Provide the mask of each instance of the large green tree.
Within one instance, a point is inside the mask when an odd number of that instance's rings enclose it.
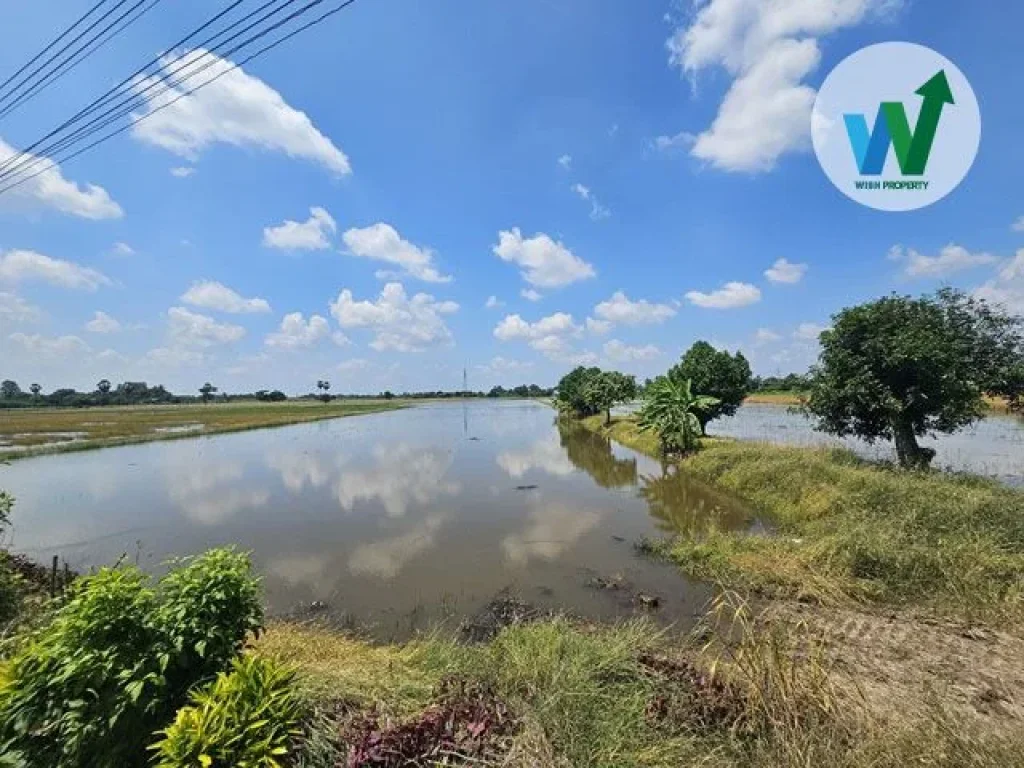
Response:
[[[561,379],[558,385],[556,402],[560,410],[579,418],[605,413],[606,423],[610,423],[610,411],[616,404],[628,402],[637,396],[636,378],[616,371],[604,371],[595,367],[588,368],[578,367]]]
[[[733,355],[725,350],[718,350],[706,341],[698,341],[685,353],[680,362],[669,370],[668,377],[680,385],[689,380],[693,391],[717,401],[712,405],[706,403],[695,406],[694,413],[700,424],[701,434],[705,434],[708,422],[721,417],[733,415],[753,388],[751,367],[740,351]]]
[[[833,327],[820,336],[822,348],[817,366],[812,371],[812,389],[804,408],[817,420],[817,429],[840,436],[853,435],[870,441],[887,440],[894,442],[899,464],[907,468],[927,468],[935,452],[919,445],[918,438],[929,433],[953,433],[982,417],[986,410],[984,394],[1005,396],[1018,405],[1024,388],[1024,320],[985,302],[948,288],[919,298],[894,295],[846,309],[833,317]]]

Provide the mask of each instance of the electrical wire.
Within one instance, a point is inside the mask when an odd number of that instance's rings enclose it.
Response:
[[[53,62],[71,47],[122,6],[130,0],[118,0],[116,5],[90,24],[86,29],[81,32],[59,51],[53,55],[13,86],[11,91],[0,97],[0,104],[2,104]],[[141,4],[145,0],[137,0],[137,4]]]
[[[0,84],[0,93],[2,93],[4,88],[15,78],[23,72],[40,58],[55,45],[78,26],[101,6],[107,0],[100,0],[95,4],[89,10],[56,38],[53,40],[30,60]]]
[[[17,100],[0,111],[0,120],[57,82],[113,39],[129,28],[156,6],[162,0],[149,0],[148,4],[143,7],[132,16],[115,28],[105,34],[95,38],[73,55],[60,64],[48,78],[32,86],[30,90],[20,96]]]
[[[195,59],[180,58],[170,63],[176,65],[174,69],[162,72],[168,66],[161,61],[165,55],[210,26],[243,1],[237,1],[167,51],[141,67],[44,137],[0,164],[0,182],[32,167],[42,160],[37,155],[51,155],[96,132],[145,103],[150,102],[216,62],[218,58],[211,56],[207,66],[171,83],[167,77],[196,64],[228,43],[259,25],[298,0],[269,0],[226,27],[196,44],[196,48],[204,48],[205,54]],[[132,83],[156,62],[160,64],[157,70],[149,75],[154,81],[111,107],[110,102],[119,98],[119,91]],[[205,50],[205,46],[272,5],[280,5],[225,40],[218,43],[210,50]],[[92,113],[102,109],[106,110],[70,134],[41,147],[43,142],[63,132]],[[162,91],[148,97],[144,95],[159,85],[165,85]]]
[[[64,163],[75,158],[138,124],[216,81],[233,71],[274,49],[303,32],[321,23],[346,8],[354,4],[357,0],[345,0],[340,5],[325,12],[318,17],[302,25],[217,74],[166,103],[120,127],[114,131],[62,158],[59,162]],[[26,177],[0,187],[0,195],[25,183],[50,169],[50,165]],[[315,0],[292,16],[300,15],[325,0]],[[257,39],[269,34],[269,30],[260,34]],[[57,162],[46,158],[51,164]]]

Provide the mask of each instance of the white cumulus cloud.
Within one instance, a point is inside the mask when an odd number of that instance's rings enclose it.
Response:
[[[171,78],[162,79],[158,76],[136,78],[133,87],[148,100],[143,114],[150,115],[131,130],[135,138],[168,150],[194,162],[204,149],[215,143],[283,152],[290,157],[312,161],[341,176],[352,172],[348,157],[316,128],[306,114],[288,105],[279,93],[261,80],[239,68],[229,71],[233,64],[201,48],[178,55],[162,58],[163,70],[195,71],[209,63],[213,64],[200,75],[204,81],[223,75],[188,97],[177,100],[189,86],[188,82],[174,85]]]
[[[48,359],[58,359],[91,350],[89,345],[79,337],[71,335],[56,337],[49,337],[38,334],[29,335],[19,332],[10,335],[9,339],[17,344],[33,356]]]
[[[245,336],[245,329],[241,326],[218,322],[207,316],[192,312],[182,307],[171,307],[167,313],[169,335],[172,341],[183,346],[208,347],[215,345],[232,343],[239,340]]]
[[[556,288],[579,281],[595,277],[596,273],[592,266],[575,255],[561,243],[554,240],[544,233],[540,233],[531,238],[523,238],[519,227],[511,230],[499,232],[499,243],[493,247],[493,252],[503,261],[515,264],[522,268],[522,276],[529,283],[538,288]]]
[[[994,278],[987,281],[974,292],[977,297],[1002,306],[1010,312],[1024,315],[1024,248],[1017,251],[1015,257],[1003,265]]]
[[[103,286],[112,285],[111,280],[98,271],[69,261],[58,259],[32,251],[24,250],[13,250],[0,253],[0,281],[12,283],[39,281],[64,288],[94,291]]]
[[[451,276],[441,274],[433,263],[434,253],[428,248],[420,247],[402,238],[392,226],[382,221],[365,228],[351,228],[343,234],[342,239],[349,252],[355,256],[383,262],[398,268],[397,272],[385,271],[378,273],[378,277],[389,279],[406,276],[432,283],[446,283],[452,280]]]
[[[888,253],[888,259],[904,263],[904,274],[909,277],[938,278],[949,276],[958,272],[997,262],[998,258],[991,254],[983,252],[974,253],[961,246],[951,243],[941,249],[937,256],[927,256],[913,249],[907,249],[900,245],[893,246]]]
[[[0,325],[11,325],[37,322],[42,316],[41,310],[14,293],[0,291]]]
[[[305,347],[309,347],[331,334],[328,322],[323,316],[313,314],[307,322],[301,312],[294,312],[283,316],[279,331],[269,334],[264,341],[267,346],[291,349]]]
[[[50,208],[69,215],[91,220],[115,219],[124,216],[123,209],[113,200],[105,189],[93,184],[80,185],[65,178],[59,165],[48,159],[29,155],[13,163],[8,169],[18,175],[7,180],[8,183],[24,181],[0,194],[0,207],[9,207],[13,209]],[[0,164],[4,164],[18,152],[0,138]]]
[[[792,335],[796,339],[803,341],[818,341],[820,334],[829,329],[829,326],[822,325],[814,323],[801,323],[794,331]]]
[[[578,355],[573,348],[571,339],[580,337],[583,329],[574,320],[572,315],[562,312],[558,312],[532,323],[525,320],[518,314],[507,315],[495,328],[492,334],[501,341],[523,340],[529,343],[530,347],[556,361],[564,362],[577,359]]]
[[[505,302],[500,300],[496,296],[492,295],[488,297],[485,303],[485,308],[489,309],[498,308],[505,306]]]
[[[779,258],[763,273],[768,280],[774,283],[795,284],[800,282],[808,269],[808,265],[803,263],[793,263],[784,258]]]
[[[264,298],[245,298],[230,288],[216,281],[204,280],[195,282],[179,299],[185,303],[193,306],[235,314],[266,313],[272,311],[269,304]]]
[[[652,344],[640,346],[630,346],[619,340],[610,340],[603,345],[604,355],[614,362],[627,362],[648,361],[657,358],[661,353],[660,349]]]
[[[187,166],[182,166],[178,167],[174,167],[170,169],[170,174],[177,178],[186,178],[192,176],[196,171],[195,167]]]
[[[343,329],[371,329],[375,334],[370,346],[378,351],[391,350],[403,352],[420,350],[433,346],[452,344],[452,335],[444,320],[444,316],[458,311],[459,305],[451,301],[439,301],[429,294],[419,293],[409,297],[401,283],[394,282],[385,285],[376,301],[365,300],[357,302],[349,289],[344,289],[330,306],[331,313]]]
[[[623,291],[617,291],[607,300],[596,305],[593,312],[598,318],[612,323],[632,326],[650,324],[659,324],[674,316],[677,312],[671,307],[664,304],[651,303],[645,300],[631,301]]]
[[[310,218],[303,223],[288,219],[281,225],[263,228],[263,246],[283,250],[323,250],[330,247],[330,236],[336,233],[337,229],[336,223],[329,213],[323,207],[311,207]]]
[[[539,302],[543,297],[541,293],[532,288],[523,288],[520,292],[520,296],[525,299],[532,302]]]
[[[580,328],[574,321],[572,315],[562,312],[558,312],[533,323],[526,322],[519,314],[508,315],[497,325],[494,331],[494,336],[500,340],[505,341],[516,339],[522,339],[533,340],[552,335],[579,334]]]
[[[708,293],[696,291],[691,291],[685,294],[685,298],[695,305],[703,308],[720,309],[729,309],[747,306],[758,302],[761,297],[760,289],[753,285],[746,283],[733,281],[727,283],[719,289]]]
[[[692,155],[726,171],[758,172],[771,170],[784,153],[809,148],[811,109],[817,92],[804,81],[818,66],[820,59],[819,39],[841,29],[856,26],[872,14],[888,11],[900,5],[902,0],[709,0],[698,4],[689,24],[678,29],[667,42],[671,63],[692,80],[704,69],[721,67],[733,78],[712,125],[688,141]],[[685,133],[674,139],[664,139],[667,146],[687,140]]]
[[[99,334],[110,334],[120,332],[123,327],[121,323],[113,317],[105,312],[101,311],[96,311],[92,319],[86,323],[85,327],[88,332]]]

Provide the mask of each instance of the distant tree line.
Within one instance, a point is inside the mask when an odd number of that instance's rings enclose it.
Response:
[[[760,377],[755,375],[751,382],[751,392],[771,392],[788,391],[803,392],[809,390],[813,379],[810,374],[803,374],[791,373],[783,377],[775,376]]]
[[[70,407],[79,407],[107,405],[163,404],[185,402],[191,399],[172,394],[163,385],[148,386],[146,382],[123,382],[114,387],[108,379],[99,380],[93,392],[81,392],[71,388],[59,388],[49,393],[43,393],[42,388],[38,383],[33,383],[24,392],[16,381],[8,379],[0,382],[0,408],[11,408],[41,406]]]
[[[223,402],[255,400],[261,402],[283,402],[291,399],[283,391],[262,389],[251,392],[230,394],[207,382],[197,389],[197,395],[175,395],[162,385],[150,386],[143,382],[124,382],[114,387],[108,379],[101,379],[92,392],[83,392],[70,388],[60,388],[44,394],[41,386],[35,382],[24,391],[16,381],[8,379],[0,382],[0,408],[47,407],[73,407],[141,405]],[[325,380],[317,380],[317,393],[310,392],[295,399],[302,400],[317,400],[327,403],[334,399],[445,399],[449,398],[552,397],[555,390],[535,385],[521,385],[507,389],[498,385],[489,391],[428,391],[395,393],[388,391],[371,394],[328,394],[332,384]]]

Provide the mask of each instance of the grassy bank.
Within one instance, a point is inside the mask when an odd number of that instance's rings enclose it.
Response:
[[[794,391],[774,391],[756,392],[747,396],[744,400],[745,404],[797,405],[801,404],[801,398],[805,396],[805,393],[793,390]]]
[[[395,400],[336,400],[326,404],[308,401],[292,401],[280,403],[250,402],[150,406],[98,407],[76,409],[40,408],[0,410],[0,459],[14,459],[26,456],[61,452],[279,426],[371,413],[405,407],[409,404]]]
[[[861,695],[855,682],[841,672],[814,635],[801,632],[802,653],[792,653],[795,630],[757,625],[743,612],[720,614],[699,639],[672,639],[643,624],[583,628],[561,619],[509,627],[487,644],[466,646],[441,638],[428,638],[399,646],[375,646],[316,627],[274,624],[258,644],[255,652],[296,667],[305,696],[318,704],[318,734],[307,739],[306,765],[408,766],[419,765],[584,766],[588,768],[616,768],[697,765],[726,768],[736,766],[1000,766],[1021,764],[1022,732],[979,718],[926,704],[914,709],[873,708]],[[388,759],[345,762],[372,753],[369,743]]]
[[[682,470],[746,500],[773,526],[770,536],[712,531],[706,538],[651,542],[651,550],[675,562],[692,575],[768,594],[836,604],[846,601],[911,605],[965,618],[1006,618],[1019,622],[1024,608],[1024,494],[981,478],[934,473],[912,474],[870,464],[843,450],[786,447],[730,440],[706,440],[701,451],[681,462]],[[639,431],[634,420],[621,417],[606,429],[599,418],[586,420],[585,425],[639,451],[656,456],[657,446],[652,436]]]

